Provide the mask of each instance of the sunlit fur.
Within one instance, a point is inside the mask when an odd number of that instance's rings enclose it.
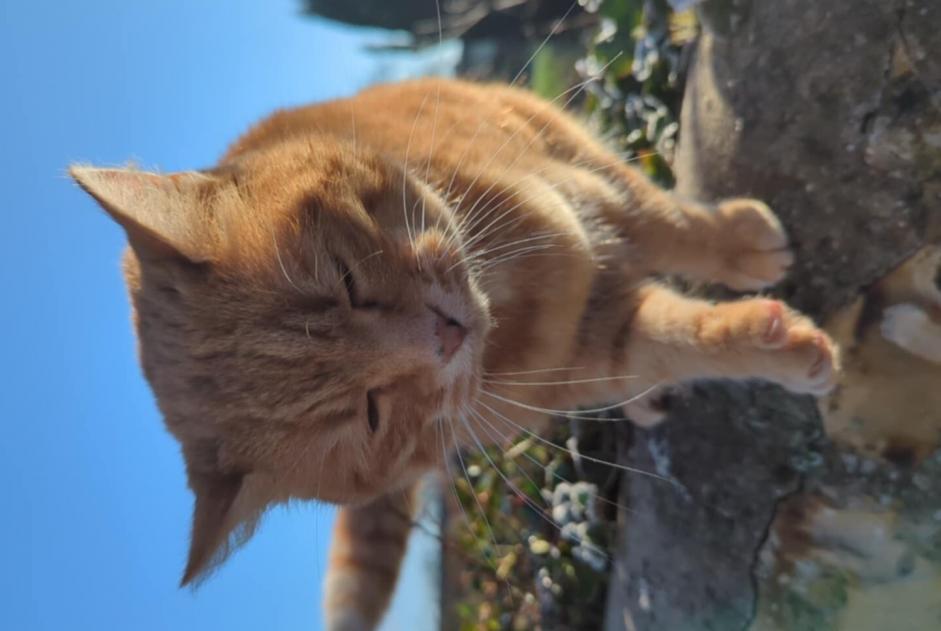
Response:
[[[196,504],[190,560],[184,582],[200,574],[249,534],[258,516],[271,504],[298,497],[342,504],[326,590],[330,629],[370,629],[380,617],[392,590],[408,530],[412,484],[420,474],[443,464],[447,447],[540,426],[550,411],[639,397],[627,409],[638,423],[660,418],[649,394],[665,383],[706,377],[765,378],[800,392],[823,393],[832,386],[838,363],[835,347],[810,321],[775,300],[755,299],[715,305],[683,296],[650,279],[654,273],[680,274],[746,291],[779,281],[792,259],[782,226],[767,207],[754,200],[733,200],[710,206],[677,199],[626,165],[559,108],[513,87],[440,80],[425,80],[372,88],[352,98],[274,114],[239,140],[215,169],[165,177],[133,171],[74,167],[72,174],[126,229],[132,246],[124,265],[137,319],[142,364],[170,429],[181,443]],[[443,357],[435,329],[441,313],[465,326],[468,334],[452,358]],[[374,393],[380,423],[372,432],[367,416],[367,392]],[[346,269],[353,276],[354,304],[347,297]]]

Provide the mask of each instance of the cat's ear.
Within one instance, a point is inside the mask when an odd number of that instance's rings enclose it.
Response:
[[[190,486],[197,498],[193,507],[193,529],[190,538],[190,548],[189,555],[180,585],[186,585],[202,574],[221,563],[228,554],[230,533],[235,529],[240,521],[237,504],[246,477],[241,474],[231,474],[211,473],[209,474],[190,474]]]
[[[170,174],[158,174],[131,169],[107,168],[74,165],[69,168],[69,174],[87,192],[126,230],[130,244],[139,256],[150,259],[181,258],[194,263],[206,262],[212,258],[211,246],[213,240],[207,233],[211,209],[206,206],[216,182],[212,176],[199,172],[182,172]]]
[[[183,449],[189,485],[195,496],[190,547],[187,564],[180,585],[186,585],[199,580],[224,561],[231,552],[249,539],[269,502],[271,488],[266,478],[256,474],[235,470],[222,464],[225,458],[222,445],[213,439],[187,441]]]

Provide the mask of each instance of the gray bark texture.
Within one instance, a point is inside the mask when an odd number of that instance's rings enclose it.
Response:
[[[929,384],[941,385],[939,366],[887,344],[880,334],[886,292],[874,289],[903,262],[941,237],[941,1],[928,0],[721,0],[705,3],[700,10],[704,29],[693,59],[686,88],[675,168],[680,194],[706,201],[741,195],[763,199],[776,210],[789,231],[798,260],[787,280],[772,292],[824,323],[852,319],[845,339],[826,326],[843,346],[848,379],[837,394],[822,403],[771,386],[706,383],[678,387],[666,422],[650,430],[623,431],[621,462],[665,475],[673,484],[642,476],[625,476],[621,497],[632,510],[621,515],[620,548],[609,591],[605,630],[848,629],[941,630],[941,454],[938,450],[941,407],[911,406],[938,397]],[[866,404],[839,433],[836,419],[852,393],[900,399],[898,406]],[[890,364],[899,379],[866,382]],[[930,428],[912,438],[907,423]]]

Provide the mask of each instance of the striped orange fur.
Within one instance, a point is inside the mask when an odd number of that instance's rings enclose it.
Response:
[[[504,429],[539,427],[550,411],[639,397],[627,406],[633,420],[650,424],[660,417],[649,393],[670,382],[713,377],[768,379],[798,392],[823,393],[832,387],[838,367],[837,349],[809,320],[776,300],[752,299],[716,304],[683,296],[652,279],[656,274],[679,274],[748,291],[778,282],[792,259],[785,234],[774,214],[761,202],[744,199],[705,204],[676,198],[621,161],[560,108],[517,88],[444,80],[423,80],[371,88],[352,98],[276,113],[243,136],[213,169],[165,175],[131,170],[74,166],[70,173],[126,230],[130,246],[125,262],[144,370],[170,430],[180,441],[195,502],[191,550],[183,583],[201,576],[248,536],[267,506],[292,499],[315,499],[341,504],[326,586],[328,629],[373,629],[386,607],[406,544],[414,481],[443,464],[447,448],[491,435],[481,420]]]

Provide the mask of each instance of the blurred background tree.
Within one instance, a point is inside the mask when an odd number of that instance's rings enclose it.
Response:
[[[537,45],[551,34],[552,49],[558,54],[567,53],[568,61],[559,65],[572,70],[574,58],[584,50],[583,42],[586,32],[596,21],[596,16],[585,10],[577,0],[439,0],[440,22],[435,0],[362,0],[355,2],[340,0],[304,0],[305,13],[357,26],[379,28],[398,32],[400,36],[376,47],[384,51],[412,51],[433,46],[441,40],[460,40],[463,46],[462,55],[456,69],[459,75],[484,79],[512,79],[523,66]]]

